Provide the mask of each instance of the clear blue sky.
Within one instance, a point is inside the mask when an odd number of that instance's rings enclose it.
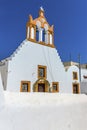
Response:
[[[45,11],[45,15],[50,25],[53,24],[54,24],[54,33],[55,45],[59,53],[62,60],[62,61],[66,61],[70,60],[70,53],[73,61],[78,61],[78,55],[80,52],[81,58],[81,63],[87,63],[87,0],[20,0],[0,0],[0,60],[2,60],[4,58],[9,57],[12,53],[20,44],[26,37],[26,23],[28,20],[29,13],[30,15],[31,13],[34,18],[38,16],[39,7],[42,5]]]

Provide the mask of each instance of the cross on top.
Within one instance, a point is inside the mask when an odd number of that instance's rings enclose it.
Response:
[[[44,11],[44,9],[41,5],[40,10]]]

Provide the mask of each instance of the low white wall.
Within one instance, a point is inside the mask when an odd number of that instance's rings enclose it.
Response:
[[[26,93],[28,94],[22,93],[5,93],[6,103],[6,104],[5,108],[1,111],[0,112],[0,130],[86,130],[87,128],[87,96],[83,95],[75,95],[69,94],[71,95],[65,94],[51,94],[43,93],[45,94],[39,93]]]

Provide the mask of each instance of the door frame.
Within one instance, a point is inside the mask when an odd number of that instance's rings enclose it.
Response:
[[[46,92],[46,88],[45,85],[46,87],[45,83],[38,83],[38,92],[40,92],[39,89],[39,85],[43,84],[44,86],[44,91],[41,92]]]
[[[78,89],[78,93],[75,94],[78,94],[80,93],[80,84],[78,83],[72,83],[72,91],[74,95],[75,93],[74,92],[74,88],[73,90],[74,85],[77,85]]]
[[[37,80],[33,85],[33,90],[34,92],[38,92],[38,84],[45,84],[45,92],[49,92],[50,85],[49,81],[43,78],[41,78]]]

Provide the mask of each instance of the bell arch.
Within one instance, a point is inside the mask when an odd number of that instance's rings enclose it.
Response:
[[[34,39],[34,27],[31,27],[31,39]]]

